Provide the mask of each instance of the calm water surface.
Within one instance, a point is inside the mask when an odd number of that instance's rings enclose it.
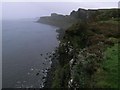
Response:
[[[14,20],[7,20],[2,22],[2,45],[2,50],[3,48],[2,55],[2,72],[3,76],[2,79],[2,84],[3,88],[37,88],[41,87],[43,80],[44,79],[42,79],[44,75],[43,70],[50,66],[50,62],[46,60],[45,61],[45,57],[49,57],[45,54],[48,52],[52,52],[58,46],[58,42],[56,38],[57,35],[56,30],[58,28],[47,25],[33,22],[33,21]],[[39,75],[35,75],[38,73],[39,71]],[[40,54],[42,53],[43,55],[41,56]]]

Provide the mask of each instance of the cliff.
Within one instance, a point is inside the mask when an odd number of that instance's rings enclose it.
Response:
[[[61,15],[54,13],[52,13],[51,16],[41,17],[40,18],[37,22],[38,22],[51,25],[56,26],[62,28],[67,28],[73,24],[75,22],[76,22],[75,18],[73,17],[68,16],[70,15],[63,16],[65,15]]]
[[[63,29],[64,33],[62,38],[61,38],[59,46],[56,53],[58,54],[56,58],[57,58],[59,64],[57,66],[54,71],[52,75],[52,79],[51,86],[53,88],[118,88],[119,83],[118,80],[118,61],[117,54],[120,52],[117,52],[117,47],[119,43],[120,36],[120,32],[118,32],[119,28],[118,28],[120,21],[120,14],[119,9],[103,9],[93,10],[87,9],[89,10],[81,9],[76,10],[78,11],[73,11],[68,15],[65,16],[56,14],[55,13],[48,17],[42,17],[37,21],[39,22],[57,26],[60,27],[68,27]]]
[[[115,19],[119,17],[120,17],[120,9],[87,9],[89,10],[79,8],[77,11],[74,11],[74,10],[69,14],[71,15],[62,15],[54,13],[51,14],[51,16],[41,17],[40,18],[37,22],[46,24],[53,25],[58,27],[67,29],[69,27],[73,24],[79,22],[88,22],[93,21],[104,20]]]

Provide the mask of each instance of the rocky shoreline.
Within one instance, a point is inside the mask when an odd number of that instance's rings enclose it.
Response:
[[[53,78],[54,72],[58,64],[58,62],[57,57],[56,59],[54,55],[51,60],[52,62],[51,67],[48,72],[47,75],[45,84],[43,88],[50,88],[51,87]]]
[[[54,53],[53,52],[50,58],[51,58],[51,63],[52,61],[51,66],[47,71],[47,75],[45,78],[44,76],[45,82],[43,82],[43,84],[41,88],[51,88],[53,79],[55,78],[53,78],[54,76],[54,71],[55,71],[57,66],[59,65],[58,56],[58,51],[57,53],[58,49],[57,51],[58,48],[57,48],[53,51]],[[65,31],[65,27],[61,27],[60,25],[55,24],[46,22],[42,22],[41,18],[40,20],[36,21],[36,23],[41,23],[53,26],[58,27],[58,29],[56,29],[56,31],[58,34],[56,37],[59,43],[60,43],[60,41],[64,35]],[[58,47],[59,47],[59,46],[58,45]]]
[[[52,56],[51,55],[51,59],[52,63],[51,66],[47,71],[47,76],[45,78],[45,82],[43,83],[43,87],[40,88],[51,88],[52,86],[52,82],[53,82],[56,69],[59,65],[58,54],[59,56],[58,51],[59,45],[57,49],[56,47],[56,50],[52,51],[54,52]],[[65,32],[65,30],[71,26],[69,26],[65,25],[64,27],[60,26],[56,24],[57,25],[45,22],[41,22],[39,21],[41,20],[37,21],[37,23],[41,23],[49,25],[58,27],[58,29],[56,29],[57,34],[58,32],[57,38],[60,45],[60,41],[63,39]]]
[[[54,72],[59,64],[58,57],[59,53],[58,55],[58,49],[57,47],[55,51],[53,51],[54,53],[51,59],[52,62],[51,67],[48,71],[47,74],[46,81],[43,88],[51,88],[53,79],[55,78],[53,78],[54,76]],[[56,31],[58,34],[57,38],[59,42],[60,42],[60,41],[62,38],[64,34],[64,30],[59,28],[60,29],[56,29]],[[62,31],[61,32],[61,30],[62,30]],[[59,46],[58,45],[58,47],[59,47]]]

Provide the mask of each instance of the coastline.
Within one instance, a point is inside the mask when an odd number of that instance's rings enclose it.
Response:
[[[53,76],[54,76],[54,72],[58,64],[59,64],[57,59],[56,59],[54,55],[51,60],[52,62],[51,67],[47,73],[46,81],[43,88],[51,88],[52,84],[52,80],[54,79]],[[57,55],[57,52],[54,53]]]
[[[52,86],[52,82],[54,78],[53,79],[54,75],[54,72],[59,64],[59,62],[57,58],[58,58],[58,51],[57,53],[58,49],[57,51],[58,48],[55,49],[57,50],[52,51],[56,53],[54,53],[55,55],[56,56],[53,55],[51,59],[52,62],[51,67],[48,71],[47,74],[46,79],[44,80],[46,80],[44,84],[44,87],[42,88],[51,88]],[[56,29],[57,34],[58,32],[57,38],[58,42],[61,40],[64,34],[64,30],[60,28]],[[62,30],[62,31],[61,32],[61,30]],[[59,48],[59,45],[58,46]]]
[[[57,51],[58,48],[57,48],[52,52],[54,52],[51,58],[52,63],[50,68],[49,68],[47,72],[47,76],[45,78],[44,87],[41,88],[51,88],[53,79],[55,78],[53,78],[54,76],[54,72],[56,69],[56,68],[59,64],[59,62],[57,58],[58,56],[58,51],[57,53],[58,49]],[[54,25],[46,23],[38,22],[37,20],[37,23],[40,23],[52,26],[58,27],[58,29],[56,29],[56,32],[59,34],[56,36],[59,43],[60,39],[61,40],[64,35],[65,29],[64,27],[61,27],[57,25]],[[59,45],[58,46],[59,48]]]
[[[60,87],[67,88],[88,88],[109,87],[117,87],[116,83],[117,79],[116,78],[115,82],[113,86],[110,81],[104,80],[103,79],[100,83],[101,76],[99,76],[103,73],[107,73],[109,74],[105,76],[107,77],[101,77],[107,79],[114,79],[117,75],[113,77],[114,76],[109,77],[111,72],[112,71],[107,71],[106,66],[107,65],[109,65],[108,70],[110,66],[112,69],[114,64],[115,66],[115,63],[111,62],[112,63],[106,62],[108,63],[104,65],[103,63],[105,59],[106,56],[105,51],[107,47],[109,52],[109,47],[114,45],[117,40],[119,39],[119,35],[117,34],[117,30],[115,30],[116,27],[118,23],[117,22],[119,19],[116,10],[112,9],[108,10],[105,9],[101,10],[100,9],[96,10],[89,10],[80,9],[79,7],[78,11],[72,11],[69,16],[63,16],[56,14],[51,14],[51,16],[45,17],[41,17],[38,21],[38,23],[41,23],[45,24],[59,27],[59,29],[56,29],[57,34],[58,32],[58,36],[57,38],[60,43],[59,43],[58,47],[58,51],[59,52],[55,51],[53,56],[52,54],[51,62],[52,61],[51,67],[47,73],[47,75],[45,78],[46,81],[43,88],[62,88]],[[106,61],[111,60],[110,58],[106,58]],[[72,21],[70,17],[74,17],[74,21],[72,18]],[[115,58],[114,55],[111,55],[112,58]],[[109,54],[108,57],[111,53],[107,53]],[[101,83],[101,82],[105,82],[106,83]],[[103,69],[102,64],[104,67]],[[58,56],[58,58],[55,57]]]

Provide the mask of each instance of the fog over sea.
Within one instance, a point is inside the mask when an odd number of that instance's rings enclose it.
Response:
[[[58,45],[57,37],[57,33],[56,31],[57,27],[55,27],[39,23],[37,23],[32,20],[3,20],[2,25],[2,50],[3,48],[2,55],[2,77],[2,84],[3,88],[40,88],[43,83],[44,82],[42,78],[46,73],[43,72],[45,69],[50,67],[50,60],[44,59],[49,57],[48,56],[46,53],[51,53]],[[38,74],[39,71],[39,76]]]

